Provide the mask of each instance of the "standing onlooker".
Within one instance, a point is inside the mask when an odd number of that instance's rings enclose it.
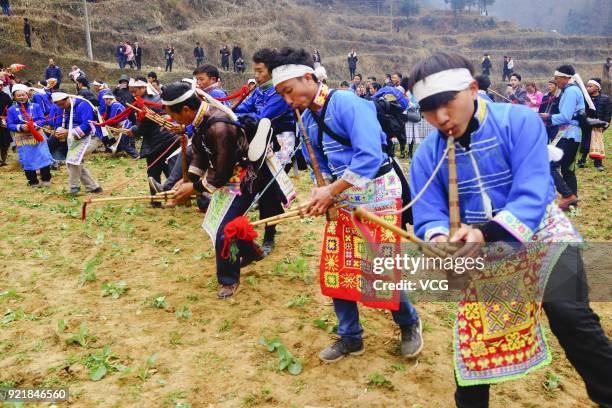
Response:
[[[539,112],[540,105],[542,104],[543,93],[537,89],[537,86],[535,82],[528,82],[526,85],[526,105],[530,108],[535,112]]]
[[[132,103],[134,101],[134,97],[130,92],[128,86],[130,78],[126,74],[122,74],[119,79],[118,84],[113,93],[118,101],[124,105],[128,103]]]
[[[0,167],[6,165],[6,162],[10,145],[12,142],[12,138],[10,132],[6,126],[0,126]],[[7,114],[8,110],[12,103],[12,99],[10,95],[4,91],[4,83],[0,78],[0,117],[4,118]]]
[[[313,48],[313,55],[314,67],[315,69],[322,64],[321,61],[321,56],[319,51],[317,48]]]
[[[58,89],[60,86],[62,82],[62,72],[59,66],[56,65],[53,59],[49,59],[49,64],[45,71],[44,75],[44,79],[47,80],[50,78],[52,78],[56,79],[56,82],[52,89]]]
[[[502,82],[510,79],[510,76],[511,72],[508,67],[508,65],[509,61],[508,56],[504,56],[503,59]]]
[[[169,45],[168,47],[164,49],[165,60],[166,60],[165,72],[172,72],[172,66],[174,61],[175,55],[175,50],[173,46]]]
[[[74,65],[73,65],[70,73],[69,74],[70,79],[74,82],[80,77],[86,77],[86,76],[85,72],[81,70],[78,66]]]
[[[352,79],[353,78],[355,77],[355,73],[357,68],[358,57],[356,52],[354,49],[348,54],[347,63],[348,61],[349,75]]]
[[[521,83],[522,78],[520,74],[516,73],[512,73],[510,76],[510,82],[507,88],[506,93],[508,99],[514,104],[520,104],[525,105],[527,102],[526,98],[527,94]]]
[[[350,87],[349,90],[350,90],[354,93],[356,93],[358,88],[362,81],[362,75],[360,74],[356,74],[351,78],[353,78],[353,82]]]
[[[229,61],[230,51],[228,45],[224,45],[220,50],[221,60],[221,65],[222,69],[228,71],[229,69]]]
[[[392,86],[397,88],[401,86],[401,82],[403,78],[402,74],[398,72],[396,72],[391,75],[391,84]],[[405,92],[405,90],[401,91],[404,92]],[[389,84],[384,84],[387,85]]]
[[[9,0],[0,0],[0,5],[2,8],[3,14],[7,16],[9,16],[11,15],[11,11],[10,7]]]
[[[197,67],[201,66],[204,62],[205,58],[205,54],[203,49],[200,44],[200,42],[196,42],[196,46],[193,51],[194,58],[196,59],[196,67]]]
[[[610,122],[612,114],[612,105],[609,96],[601,92],[602,87],[600,78],[592,78],[586,83],[586,87],[595,107],[595,111],[587,107],[587,117],[592,118],[599,119],[602,124],[594,125],[587,125],[582,128],[583,137],[581,147],[582,156],[578,163],[579,168],[584,168],[586,164],[586,160],[590,150],[592,132],[594,128],[605,131]],[[593,158],[595,168],[599,171],[605,171],[602,162],[602,158]]]
[[[130,68],[134,69],[134,54],[133,49],[129,42],[127,41],[126,40],[125,45],[126,64],[130,66]]]
[[[559,97],[560,91],[558,87],[555,78],[549,80],[547,84],[548,93],[543,96],[542,102],[539,109],[539,113],[544,113],[550,115],[559,114]],[[553,140],[556,135],[558,131],[558,126],[553,125],[549,122],[545,120],[545,125],[548,137],[549,142]]]
[[[510,75],[515,72],[515,67],[513,58],[510,55],[508,58],[508,71]]]
[[[232,50],[232,56],[233,68],[236,73],[237,71],[236,62],[238,59],[243,57],[241,48],[240,47],[238,44],[235,44]]]
[[[31,26],[28,18],[24,18],[24,26],[23,28],[25,41],[28,47],[32,49],[31,40]]]
[[[491,83],[489,76],[482,74],[483,75],[478,75],[474,77],[478,84],[478,96],[485,100],[487,102],[495,102],[491,95],[489,95],[489,90]]]
[[[125,45],[123,41],[120,41],[116,48],[116,56],[119,67],[122,71],[124,69],[126,62],[126,49]]]
[[[608,57],[603,65],[603,76],[604,80],[610,80],[610,70],[612,66],[612,58]]]
[[[141,70],[142,64],[142,49],[139,45],[139,41],[135,41],[134,44],[133,50],[134,56],[134,60],[136,67],[137,70]]]
[[[482,74],[488,76],[489,76],[492,68],[492,63],[490,57],[488,53],[485,53],[481,64],[482,70]]]

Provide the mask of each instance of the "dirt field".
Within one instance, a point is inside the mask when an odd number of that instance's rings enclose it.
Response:
[[[450,303],[416,303],[424,324],[425,349],[417,359],[406,360],[397,353],[399,332],[386,311],[361,308],[361,317],[365,330],[366,354],[326,366],[319,361],[316,354],[332,341],[335,316],[326,298],[320,295],[317,271],[324,220],[280,224],[276,249],[270,257],[243,270],[240,292],[232,300],[218,301],[212,245],[199,226],[204,216],[191,208],[153,209],[144,204],[92,206],[86,223],[80,222],[80,198],[66,196],[66,170],[54,171],[53,186],[49,190],[29,189],[13,153],[10,166],[0,168],[0,357],[0,386],[29,386],[70,387],[72,407],[207,407],[268,406],[291,407],[451,407],[454,388],[450,341],[454,309]],[[524,379],[493,387],[491,407],[591,407],[580,378],[567,361],[552,334],[553,363]],[[612,240],[612,222],[610,216],[610,173],[599,173],[591,167],[578,171],[582,200],[578,211],[570,215],[587,240]],[[147,194],[143,162],[97,154],[87,161],[94,175],[107,190],[134,175],[143,175],[115,193],[119,195]],[[263,335],[267,340],[277,336],[290,353],[301,361],[304,369],[298,376],[278,370],[279,356],[258,343]],[[612,337],[612,303],[593,304],[608,335]],[[298,181],[300,196],[306,198],[310,180],[304,172]]]

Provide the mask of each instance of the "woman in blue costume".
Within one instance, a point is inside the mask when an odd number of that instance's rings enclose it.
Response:
[[[9,130],[14,133],[14,138],[18,153],[21,165],[24,170],[29,186],[34,187],[50,187],[51,171],[50,167],[53,162],[44,134],[39,128],[44,125],[45,118],[39,105],[28,101],[28,88],[24,85],[18,84],[13,86],[12,91],[15,104],[9,108],[7,116],[7,125]],[[37,171],[40,171],[42,183],[38,182]]]

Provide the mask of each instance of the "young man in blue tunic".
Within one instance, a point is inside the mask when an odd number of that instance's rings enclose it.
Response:
[[[274,85],[277,91],[292,108],[303,112],[303,124],[308,134],[302,136],[310,141],[323,176],[330,184],[316,186],[312,191],[308,214],[315,216],[323,215],[336,200],[347,202],[350,209],[363,204],[374,211],[391,211],[396,213],[390,217],[399,226],[401,217],[397,212],[401,208],[402,186],[390,159],[385,152],[386,136],[379,124],[374,103],[358,97],[348,91],[333,91],[316,79],[311,55],[304,49],[283,48],[279,51],[272,75]],[[361,262],[366,260],[366,251],[360,249],[365,245],[351,220],[350,212],[340,209],[336,220],[328,220],[326,227],[320,269],[322,293],[332,297],[335,311],[339,322],[338,333],[341,338],[318,355],[324,362],[334,362],[348,355],[358,355],[364,353],[363,329],[359,321],[357,301],[373,305],[353,284],[357,280],[362,279]],[[401,328],[401,351],[403,355],[412,357],[419,354],[423,346],[421,322],[416,311],[402,290],[394,307],[390,307],[394,320]],[[392,235],[386,242],[394,246],[400,239]],[[303,147],[304,156],[310,158],[304,142]],[[319,126],[319,120],[327,125],[325,130]],[[380,238],[380,231],[375,230],[374,237]]]
[[[34,187],[50,187],[51,171],[50,167],[53,161],[45,138],[40,127],[44,125],[45,119],[39,105],[28,100],[28,87],[21,84],[17,84],[12,87],[13,98],[15,102],[8,110],[6,122],[9,130],[14,133],[14,140],[17,147],[20,162],[27,178],[29,186]],[[41,184],[37,177],[37,171],[40,171],[42,182]]]
[[[111,92],[108,92],[103,95],[103,102],[105,106],[105,113],[103,116],[104,120],[114,117],[126,109],[121,103],[117,101],[115,97]],[[138,153],[131,143],[130,137],[125,134],[116,137],[120,138],[118,143],[116,139],[112,142],[111,150],[114,149],[114,153],[125,152],[133,159],[138,159],[139,155]],[[126,130],[131,128],[133,125],[129,119],[126,119],[121,122],[117,123],[116,127]]]
[[[411,187],[415,194],[425,190],[413,207],[414,229],[417,236],[428,241],[469,243],[455,255],[468,256],[485,242],[522,242],[563,243],[559,260],[553,263],[544,294],[543,308],[549,320],[551,330],[564,350],[568,359],[583,378],[590,398],[603,406],[612,405],[612,389],[609,382],[612,377],[612,345],[602,329],[597,315],[590,309],[584,268],[578,249],[570,244],[580,242],[581,238],[555,202],[556,194],[550,172],[546,131],[540,117],[523,105],[488,103],[478,96],[478,85],[472,76],[474,69],[471,63],[461,55],[437,53],[419,62],[410,75],[409,87],[418,101],[424,116],[437,129],[427,137],[416,152],[411,167]],[[522,364],[509,368],[519,358],[509,348],[501,363],[493,358],[471,367],[456,363],[471,354],[469,350],[455,348],[457,390],[454,398],[458,407],[488,407],[490,384],[526,375],[532,369],[548,363],[550,359],[532,364]],[[449,189],[448,162],[445,155],[449,134],[455,138],[457,177],[461,226],[453,236],[449,236]],[[550,302],[560,288],[569,289],[573,296]],[[455,325],[455,342],[461,342],[461,332],[466,326]],[[434,168],[441,160],[443,165],[438,173],[433,177]],[[567,288],[572,282],[578,285]]]
[[[208,94],[217,99],[226,97],[227,95],[226,91],[219,84],[220,76],[218,68],[211,64],[204,64],[206,65],[199,66],[193,71],[193,75],[197,82],[197,87],[201,89]],[[230,106],[229,101],[222,101],[223,105]]]
[[[559,203],[559,207],[566,212],[572,206],[577,206],[578,200],[578,188],[575,173],[575,162],[582,135],[579,120],[580,116],[585,114],[585,97],[579,86],[575,82],[570,82],[577,73],[571,65],[563,65],[558,67],[554,75],[558,87],[562,89],[559,105],[559,114],[541,113],[542,119],[552,126],[558,126],[558,132],[552,143],[563,151],[563,157],[558,161],[552,163],[552,173],[557,191],[561,194],[562,198]]]
[[[273,129],[272,148],[281,165],[284,166],[290,163],[295,144],[295,120],[291,108],[276,91],[272,83],[271,67],[276,55],[275,50],[265,48],[257,51],[253,56],[253,69],[255,73],[255,79],[258,85],[251,95],[234,110],[237,116],[248,115],[257,120],[267,118],[271,120]],[[260,218],[266,218],[283,213],[281,202],[277,190],[273,187],[267,189],[260,199],[259,204]],[[267,256],[274,248],[276,226],[266,226],[262,247]],[[269,181],[262,177],[261,182],[267,185]],[[265,166],[262,172],[270,172]]]

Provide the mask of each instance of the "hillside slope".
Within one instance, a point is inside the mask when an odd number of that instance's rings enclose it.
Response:
[[[171,42],[177,49],[175,67],[187,74],[193,65],[192,51],[195,41],[203,42],[208,57],[214,63],[219,63],[219,49],[222,44],[240,43],[248,61],[253,51],[264,46],[277,47],[287,45],[319,48],[331,79],[346,79],[346,53],[353,48],[360,52],[359,70],[370,75],[399,70],[405,72],[421,57],[434,50],[450,50],[463,52],[477,63],[483,52],[490,52],[494,59],[494,74],[498,73],[502,55],[514,56],[517,69],[528,77],[547,78],[554,66],[564,62],[575,63],[585,76],[599,74],[601,64],[612,48],[612,37],[566,36],[517,28],[514,24],[471,14],[462,15],[456,25],[451,12],[433,11],[408,19],[401,17],[394,18],[392,33],[390,17],[382,15],[364,15],[348,7],[320,8],[307,0],[272,2],[253,0],[230,1],[224,0],[148,0],[144,8],[141,2],[133,0],[102,0],[89,5],[94,55],[97,60],[114,63],[114,47],[120,39],[139,40],[145,51],[144,63],[156,68],[163,66],[163,47]],[[46,55],[77,60],[84,56],[82,5],[71,0],[16,0],[12,2],[15,17],[1,20],[3,52],[8,43],[23,45],[21,16],[27,16],[32,20],[34,48]],[[10,59],[12,54],[8,53],[0,59]],[[70,64],[59,62],[66,68]]]

